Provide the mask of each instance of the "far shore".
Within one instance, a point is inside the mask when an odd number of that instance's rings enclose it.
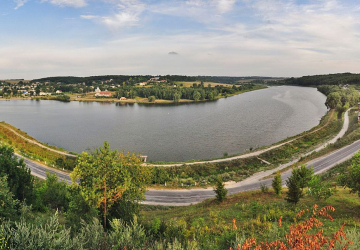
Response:
[[[78,94],[73,94],[69,95],[71,99],[68,101],[91,102],[107,102],[116,103],[131,104],[135,103],[146,104],[177,104],[172,100],[158,99],[153,102],[149,102],[147,98],[136,97],[135,99],[131,99],[131,98],[123,100],[115,98],[99,98],[95,97],[95,92],[89,93],[84,97],[82,97]],[[188,99],[181,99],[176,103],[195,103],[204,102],[215,101],[219,99],[225,98],[237,95],[244,93],[262,89],[268,87],[264,85],[263,88],[257,88],[250,90],[240,91],[230,95],[224,96],[219,96],[212,100],[208,100],[208,99],[196,101]],[[56,100],[57,95],[48,96],[18,97],[0,97],[0,101],[21,100]]]

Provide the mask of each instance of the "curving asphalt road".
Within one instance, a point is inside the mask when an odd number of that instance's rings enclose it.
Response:
[[[211,187],[206,189],[196,188],[198,189],[184,190],[148,190],[145,195],[146,198],[143,204],[155,205],[178,206],[184,206],[198,203],[215,196],[214,192]],[[346,160],[351,158],[354,154],[360,150],[360,139],[352,144],[335,151],[327,155],[311,161],[307,165],[308,167],[313,166],[315,175],[321,173]],[[226,185],[229,194],[259,189],[261,185],[271,186],[272,179],[263,179],[264,177],[272,174],[279,169],[284,168],[296,162],[299,159],[297,159],[279,167],[279,168],[257,173],[250,177],[240,182]],[[26,164],[31,170],[32,174],[45,180],[47,171],[48,172],[57,174],[60,180],[64,181],[69,184],[71,184],[71,180],[68,173],[59,170],[53,169],[39,163],[30,160],[16,154],[19,158],[23,158]],[[329,143],[334,143],[339,138],[343,136],[348,127],[348,112],[346,112],[343,128],[337,136],[326,144],[314,150],[317,151],[321,149]],[[291,174],[291,170],[290,170],[282,174],[283,184]]]
[[[210,188],[205,189],[179,190],[149,190],[146,194],[146,199],[144,204],[153,205],[180,206],[185,206],[198,203],[215,196],[214,191]],[[352,144],[320,158],[312,161],[307,164],[307,167],[313,166],[315,174],[319,174],[352,157],[357,152],[360,150],[360,139]],[[262,184],[271,187],[272,179],[273,178],[262,180],[262,176],[258,178],[250,177],[250,180],[245,180],[236,184],[236,186],[227,186],[228,194],[233,194],[246,191],[258,190]],[[286,179],[291,175],[291,170],[290,170],[282,174],[283,185]],[[272,169],[270,174],[275,173]]]

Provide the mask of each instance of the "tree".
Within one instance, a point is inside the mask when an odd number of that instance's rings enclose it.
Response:
[[[40,85],[36,86],[35,91],[36,95],[39,95],[40,93],[40,86],[38,86]]]
[[[289,202],[289,203],[293,203],[296,205],[303,196],[302,190],[300,187],[299,180],[293,175],[291,175],[286,181],[286,185],[288,188],[288,193],[287,191],[285,200]]]
[[[38,209],[42,209],[46,206],[52,209],[56,209],[65,210],[67,207],[69,202],[68,199],[67,186],[65,182],[59,182],[57,175],[55,174],[46,173],[46,180],[41,185],[36,188],[37,199],[37,203]]]
[[[282,191],[282,180],[281,175],[279,171],[278,170],[272,182],[272,186],[276,195],[280,196],[280,195]]]
[[[7,178],[7,176],[0,177],[0,217],[6,218],[8,219],[13,217],[15,213],[16,209],[16,205],[18,204],[18,201],[14,199],[14,195],[10,192],[7,181]]]
[[[149,96],[148,99],[149,102],[155,102],[156,98],[155,96]]]
[[[8,177],[7,180],[10,190],[15,196],[18,200],[22,201],[26,199],[29,201],[32,199],[33,191],[33,183],[34,179],[32,175],[30,170],[26,166],[23,159],[18,159],[14,154],[14,149],[8,146],[4,145],[0,147],[0,177],[5,175]]]
[[[78,162],[71,176],[74,185],[79,185],[80,191],[85,200],[91,206],[99,208],[103,211],[104,223],[104,227],[106,228],[108,209],[116,202],[122,199],[136,202],[144,198],[144,194],[146,190],[146,186],[150,174],[149,170],[142,166],[142,162],[140,158],[134,155],[119,153],[117,150],[111,151],[109,143],[105,142],[103,146],[91,153],[83,152],[78,158]]]
[[[201,95],[198,91],[194,91],[193,96],[193,98],[195,101],[199,101],[200,97],[201,99]]]
[[[306,187],[311,179],[313,172],[313,168],[307,169],[305,165],[303,165],[299,168],[296,168],[292,170],[292,174],[291,175],[286,181],[286,185],[288,188],[288,192],[287,192],[285,200],[296,205],[303,196],[303,188]]]
[[[352,161],[352,165],[347,169],[346,173],[340,175],[338,180],[339,184],[345,187],[350,188],[352,193],[358,193],[359,198],[360,196],[360,150],[359,152],[355,154]]]
[[[214,188],[214,192],[216,193],[216,199],[220,202],[222,202],[226,197],[228,191],[227,190],[224,185],[222,180],[221,177],[219,177],[216,182],[216,184]]]
[[[173,98],[174,102],[174,103],[178,103],[181,97],[181,96],[182,95],[177,92],[176,91]]]
[[[330,183],[328,182],[321,181],[321,177],[318,175],[314,175],[310,181],[309,180],[308,186],[309,188],[307,193],[311,196],[312,196],[318,200],[325,200],[330,197],[333,193],[333,189],[331,187]]]
[[[334,92],[330,93],[327,97],[325,104],[327,108],[333,109],[340,105],[341,105],[341,95],[337,92]]]
[[[304,164],[299,168],[297,168],[293,170],[293,172],[296,176],[299,181],[300,187],[302,189],[308,186],[308,184],[311,180],[313,175],[313,168],[307,168],[305,164]]]

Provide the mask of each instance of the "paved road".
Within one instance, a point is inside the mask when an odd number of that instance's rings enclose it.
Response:
[[[65,181],[66,183],[71,184],[71,179],[68,173],[58,170],[48,167],[44,165],[30,160],[21,156],[20,155],[15,153],[15,155],[19,158],[23,158],[26,165],[31,171],[31,174],[38,177],[42,179],[44,179],[46,178],[46,174],[47,172],[53,174],[55,173],[61,181]]]
[[[198,203],[215,196],[214,190],[207,188],[209,189],[203,189],[181,190],[175,192],[171,190],[168,191],[164,190],[151,190],[146,193],[146,199],[144,204],[155,205],[180,206],[184,206]],[[310,162],[307,165],[308,167],[313,166],[315,174],[319,174],[352,157],[354,153],[358,152],[360,149],[360,140],[350,145],[343,148],[321,158]],[[228,191],[228,194],[233,194],[245,191],[256,190],[260,189],[261,184],[271,187],[272,179],[260,180],[263,178],[251,178],[251,180],[245,180],[236,184],[234,187],[227,187]],[[285,181],[291,174],[291,170],[290,170],[282,174],[282,179]]]

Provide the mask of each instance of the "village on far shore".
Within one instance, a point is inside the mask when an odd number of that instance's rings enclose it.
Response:
[[[200,77],[178,76],[96,76],[94,77],[53,77],[31,80],[18,79],[6,80],[0,80],[0,100],[19,99],[30,99],[72,101],[96,101],[134,103],[163,103],[188,102],[214,100],[248,91],[264,88],[264,84],[280,80],[275,78],[247,77]]]

